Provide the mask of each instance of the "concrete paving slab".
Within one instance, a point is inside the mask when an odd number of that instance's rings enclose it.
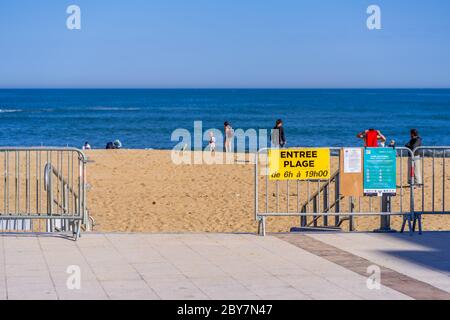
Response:
[[[450,264],[447,258],[450,256],[450,233],[444,232],[431,232],[420,235],[416,234],[413,236],[398,233],[392,234],[314,234],[310,236],[325,243],[332,245],[378,264],[384,266],[413,278],[424,282],[450,293]]]
[[[329,261],[324,250],[322,256],[273,236],[263,237],[239,234],[152,234],[86,233],[76,242],[58,237],[40,236],[0,236],[0,299],[234,299],[408,299],[412,298],[390,287],[393,277],[378,291],[367,290],[367,276],[344,265],[349,262],[336,256],[336,262]],[[428,237],[424,243],[416,242],[409,244],[402,239],[392,238],[338,234],[335,239],[330,235],[312,235],[311,239],[332,243],[353,253],[352,259],[373,259],[374,262],[391,266],[395,272],[404,272],[412,278],[425,278],[432,285],[450,279],[446,272],[450,255],[443,247],[438,237]],[[404,259],[403,252],[414,253],[416,260]],[[391,248],[390,252],[379,250],[381,246]],[[80,288],[74,285],[74,279],[79,279]]]

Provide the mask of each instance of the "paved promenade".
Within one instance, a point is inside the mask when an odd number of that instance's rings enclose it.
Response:
[[[427,298],[450,299],[450,233],[432,233],[421,236],[358,234],[335,233],[331,234],[292,234],[268,236],[264,238],[253,235],[227,234],[98,234],[86,234],[77,242],[55,237],[43,236],[0,236],[0,299],[345,299],[400,299]],[[367,265],[378,265],[381,271],[381,288],[369,289],[367,285]]]

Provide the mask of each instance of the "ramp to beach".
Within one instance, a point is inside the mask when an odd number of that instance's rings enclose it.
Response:
[[[323,234],[290,234],[262,237],[246,234],[141,234],[87,233],[77,242],[50,236],[20,236],[8,235],[0,236],[0,299],[207,299],[430,299],[450,299],[450,249],[445,244],[449,243],[450,233],[427,233],[419,237],[397,234],[345,234],[341,233]],[[368,284],[367,266],[379,266],[381,273],[381,285],[379,290]]]

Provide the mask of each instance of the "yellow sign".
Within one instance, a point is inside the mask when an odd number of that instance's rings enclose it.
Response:
[[[330,150],[326,148],[307,148],[303,149],[273,149],[269,150],[269,174],[270,180],[322,180],[329,179],[330,175]]]

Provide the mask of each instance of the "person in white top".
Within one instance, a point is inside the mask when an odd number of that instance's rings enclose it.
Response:
[[[232,152],[232,142],[234,135],[234,131],[231,125],[227,120],[224,124],[225,142],[225,151],[228,152]]]
[[[210,131],[209,134],[210,138],[209,143],[209,148],[212,154],[213,153],[215,152],[216,144],[216,137],[215,139],[213,131]]]
[[[90,144],[86,141],[82,148],[84,150],[90,150],[91,148]]]

